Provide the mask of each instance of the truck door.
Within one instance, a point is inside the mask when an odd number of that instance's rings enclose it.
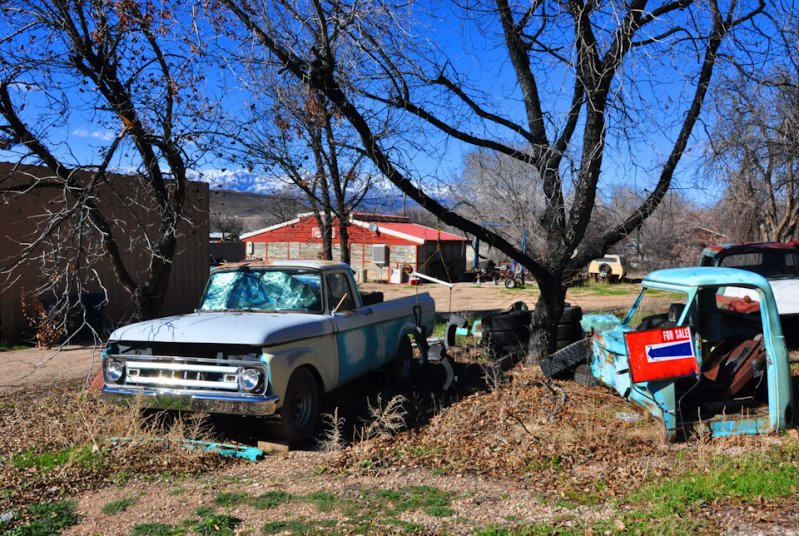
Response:
[[[356,296],[349,276],[345,272],[326,274],[326,279],[328,310],[335,311],[333,315],[339,359],[339,384],[346,382],[382,364],[386,341],[379,338],[380,329],[376,324],[370,307],[359,307],[360,301]]]

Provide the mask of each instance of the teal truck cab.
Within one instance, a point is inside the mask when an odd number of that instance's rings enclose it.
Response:
[[[648,275],[636,300],[624,319],[608,327],[608,315],[585,315],[581,326],[592,335],[589,362],[593,375],[629,401],[640,406],[663,424],[668,440],[694,433],[708,433],[712,436],[767,433],[788,426],[793,420],[793,398],[788,356],[774,295],[767,279],[757,273],[731,268],[698,267],[661,270]]]

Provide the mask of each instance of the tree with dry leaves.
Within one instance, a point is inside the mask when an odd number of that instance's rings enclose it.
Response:
[[[74,297],[86,292],[90,281],[103,287],[111,283],[97,280],[96,264],[107,258],[119,283],[131,294],[131,317],[151,318],[159,314],[172,273],[172,262],[176,252],[178,228],[186,213],[187,170],[195,160],[186,153],[188,145],[198,151],[198,133],[212,107],[196,92],[202,77],[193,64],[193,43],[179,37],[177,18],[167,5],[121,0],[80,1],[64,0],[20,0],[0,3],[0,22],[5,30],[0,45],[0,109],[5,155],[14,157],[18,164],[0,178],[3,199],[7,202],[40,191],[52,196],[51,211],[33,220],[30,239],[19,255],[2,267],[7,274],[22,265],[37,267],[42,273],[42,282],[36,293],[50,292],[56,296],[50,315],[64,314],[75,307]],[[119,199],[126,213],[109,213],[100,200],[100,189],[106,189],[107,199]],[[123,191],[116,191],[110,176],[115,169],[128,170]]]
[[[743,1],[641,0],[598,2],[581,0],[513,2],[507,0],[455,2],[432,14],[419,14],[420,4],[380,0],[352,3],[335,0],[281,0],[254,2],[221,0],[231,18],[241,24],[224,28],[228,36],[263,50],[263,58],[326,97],[357,132],[365,152],[384,176],[410,197],[441,220],[493,246],[526,267],[541,289],[532,322],[531,355],[542,356],[554,348],[555,330],[563,309],[567,280],[591,260],[637,229],[663,200],[690,140],[724,47],[741,43],[727,38],[756,21],[765,8],[764,0]],[[429,195],[430,187],[412,164],[413,156],[436,146],[452,144],[496,152],[530,166],[541,180],[544,211],[540,218],[544,247],[541,255],[528,255],[491,229]],[[616,226],[600,230],[595,238],[586,240],[603,174],[624,174],[623,155],[636,162],[639,140],[665,133],[663,144],[645,164],[652,178],[646,197]],[[373,124],[390,113],[409,127],[402,131],[413,136],[382,136]],[[456,26],[468,32],[463,41],[475,46],[461,55],[451,53],[452,41],[443,27],[433,27],[442,18],[450,31]],[[458,59],[477,62],[485,55],[478,74],[468,70]],[[615,169],[604,159],[615,154]],[[511,78],[501,87],[503,76]]]

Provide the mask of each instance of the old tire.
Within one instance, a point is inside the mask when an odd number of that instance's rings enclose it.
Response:
[[[409,336],[403,336],[399,344],[396,357],[384,367],[384,372],[391,383],[396,386],[403,386],[408,383],[412,374],[413,366],[413,349]]]
[[[578,323],[583,317],[583,313],[581,307],[577,306],[567,306],[563,310],[561,318],[559,324],[574,324]]]
[[[599,273],[601,278],[605,278],[609,277],[612,273],[612,268],[609,264],[603,263],[599,266]]]
[[[590,339],[585,338],[571,344],[540,360],[539,364],[544,375],[551,378],[563,377],[567,373],[573,370],[580,364],[586,363],[587,359]]]
[[[319,408],[319,392],[317,382],[312,372],[307,367],[301,367],[294,371],[290,377],[287,385],[284,402],[281,412],[280,429],[281,436],[290,442],[297,442],[309,436],[313,431],[317,420]]]
[[[577,366],[574,373],[574,381],[579,384],[587,386],[594,386],[599,385],[599,380],[594,376],[589,364],[584,363]]]
[[[507,330],[514,330],[523,327],[529,327],[531,322],[532,315],[532,311],[526,310],[516,310],[493,314],[486,315],[481,318],[483,332]]]
[[[444,346],[448,349],[453,347],[456,345],[457,337],[457,330],[459,326],[457,323],[451,321],[446,324],[444,336]]]
[[[565,342],[572,343],[583,337],[584,333],[580,324],[559,324],[557,327],[557,336],[556,338],[557,342]]]
[[[509,278],[505,280],[504,284],[506,288],[511,289],[516,288],[517,284],[516,280],[512,278]]]

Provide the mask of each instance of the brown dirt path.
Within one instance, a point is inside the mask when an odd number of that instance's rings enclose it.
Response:
[[[37,384],[50,384],[58,382],[83,378],[91,378],[99,367],[101,346],[84,346],[70,345],[54,349],[34,348],[0,352],[0,393],[10,392]]]

